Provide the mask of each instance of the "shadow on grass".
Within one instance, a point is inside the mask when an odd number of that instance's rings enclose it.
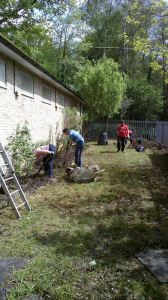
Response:
[[[156,180],[160,190],[156,191],[154,189],[151,191],[153,200],[154,201],[159,205],[163,205],[167,210],[168,208],[168,153],[158,155],[159,154],[155,153],[149,155],[151,161],[157,172],[155,172]]]
[[[116,153],[117,151],[118,150],[114,151],[100,151],[100,153]]]
[[[153,174],[154,170],[144,166],[135,165],[133,169],[125,169],[120,166],[115,172],[115,178],[112,171],[113,167],[108,169],[106,175],[112,187],[100,194],[96,199],[86,198],[84,200],[80,199],[76,202],[68,204],[64,203],[64,208],[63,217],[71,216],[70,219],[77,220],[80,227],[86,224],[91,224],[95,229],[85,233],[77,230],[71,234],[59,231],[47,236],[36,236],[36,239],[43,244],[51,244],[57,248],[57,251],[63,252],[67,255],[85,254],[90,255],[95,258],[102,259],[106,265],[119,259],[127,259],[132,256],[134,252],[146,250],[150,248],[155,249],[168,247],[167,232],[168,222],[165,211],[163,209],[162,204],[166,204],[168,194],[166,180],[160,196],[160,190],[155,192],[156,182],[160,188],[160,172],[166,172],[167,168],[167,164],[165,164],[165,156],[149,155],[153,165],[158,168],[158,172]],[[117,196],[118,180],[121,187],[120,191]],[[49,204],[54,210],[54,203]],[[134,185],[134,192],[133,194],[131,188]],[[144,190],[148,193],[147,199]],[[58,202],[55,208],[58,209]],[[106,226],[102,225],[106,222]]]
[[[168,221],[162,208],[161,204],[158,206],[150,175],[154,171],[144,168],[140,169],[136,167],[133,173],[130,169],[125,176],[120,168],[116,174],[116,178],[109,172],[108,176],[111,183],[112,188],[102,193],[95,199],[89,197],[74,203],[64,204],[63,218],[70,215],[70,222],[76,221],[81,228],[85,224],[95,229],[85,232],[77,230],[72,233],[58,231],[50,235],[44,236],[36,236],[36,239],[43,244],[50,244],[56,247],[57,251],[71,256],[77,254],[84,255],[86,253],[94,258],[103,260],[104,264],[114,263],[119,259],[127,259],[133,256],[133,253],[145,250],[151,248],[155,249],[168,247],[167,232]],[[143,194],[137,194],[138,185],[144,185],[150,195],[150,199],[143,198]],[[120,178],[120,184],[123,190],[123,194],[120,192],[118,199],[116,191],[113,194],[113,187],[117,182],[121,172],[122,176]],[[133,195],[128,188],[135,184],[135,192]],[[54,210],[54,202],[49,204]],[[157,175],[155,175],[155,180],[158,180]],[[147,204],[143,204],[145,200]],[[82,212],[80,209],[82,206]]]
[[[38,244],[42,244],[55,249],[55,255],[62,255],[79,264],[80,271],[92,272],[93,269],[89,266],[89,259],[96,261],[97,272],[104,270],[101,274],[108,280],[104,284],[111,294],[111,284],[116,281],[119,282],[126,280],[126,286],[129,286],[129,278],[133,279],[140,285],[140,281],[148,298],[148,294],[155,300],[159,299],[166,300],[167,296],[161,288],[159,291],[159,283],[155,281],[155,287],[153,284],[154,281],[146,279],[145,270],[144,266],[138,262],[133,254],[150,249],[160,249],[168,248],[167,230],[168,224],[167,209],[165,212],[166,199],[168,195],[167,186],[167,164],[164,157],[159,157],[152,154],[149,156],[152,163],[151,167],[145,165],[135,164],[130,168],[120,165],[115,171],[115,177],[113,173],[115,166],[109,166],[106,170],[106,174],[100,180],[108,179],[107,189],[99,193],[97,197],[86,195],[86,197],[80,197],[76,200],[66,203],[66,201],[59,206],[59,202],[51,202],[47,204],[52,208],[58,210],[58,205],[60,210],[60,218],[68,219],[69,226],[62,229],[56,229],[51,233],[38,234],[33,236]],[[124,294],[125,292],[120,289],[118,297],[113,299],[128,299]],[[162,185],[162,191],[159,189]],[[88,265],[84,264],[86,261]],[[108,271],[108,277],[106,277]]]
[[[168,243],[166,240],[166,232],[164,233],[159,229],[157,225],[147,225],[145,221],[141,221],[135,224],[128,224],[128,222],[123,219],[123,215],[119,217],[115,216],[106,226],[100,222],[95,229],[87,232],[82,232],[78,229],[72,233],[65,231],[59,230],[51,234],[34,236],[36,240],[44,245],[48,245],[56,248],[56,254],[60,254],[71,257],[81,256],[82,257],[89,256],[97,261],[101,261],[102,265],[110,266],[120,261],[120,263],[133,257],[134,253],[145,250],[149,248],[168,247]],[[85,222],[92,217],[97,224],[100,218],[96,217],[96,219],[90,212],[89,216],[85,215],[79,218],[79,224]]]

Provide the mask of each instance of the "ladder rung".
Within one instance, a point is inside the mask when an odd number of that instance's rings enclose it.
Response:
[[[21,191],[19,190],[20,189],[16,190],[10,193],[11,195],[15,193]]]
[[[24,206],[26,202],[23,202],[23,203],[17,206],[17,208],[21,207],[23,204]]]
[[[6,166],[10,165],[7,163],[6,164],[0,165],[0,167]]]
[[[0,183],[7,197],[7,199],[11,206],[15,211],[16,216],[19,218],[21,218],[21,217],[17,209],[18,208],[24,205],[25,205],[28,210],[32,210],[31,209],[24,194],[20,185],[15,174],[15,171],[9,158],[7,154],[3,148],[1,142],[0,143],[0,158],[2,155],[3,160],[3,164],[1,165],[0,166]],[[17,193],[18,191],[23,202],[17,206],[12,196],[13,194]],[[12,180],[11,179],[15,180],[14,181],[15,188],[19,188],[16,190],[11,191],[13,192],[9,192],[9,189],[6,183],[6,181]],[[5,176],[2,167],[5,167],[5,172],[7,169],[10,173],[10,175]]]
[[[7,181],[13,179],[15,177],[11,177],[4,179],[4,181]]]

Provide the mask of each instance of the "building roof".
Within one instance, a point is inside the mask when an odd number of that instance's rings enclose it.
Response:
[[[84,100],[78,95],[71,90],[70,88],[60,81],[53,75],[34,60],[31,58],[21,50],[9,40],[6,38],[1,34],[0,35],[0,52],[9,57],[32,72],[49,82],[57,88],[71,97],[76,98],[74,99],[84,104]]]

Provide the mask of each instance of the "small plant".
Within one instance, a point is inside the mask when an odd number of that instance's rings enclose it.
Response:
[[[8,144],[5,148],[5,150],[12,154],[12,163],[16,172],[18,176],[22,177],[29,174],[32,171],[35,158],[33,153],[32,150],[36,146],[32,143],[31,138],[31,136],[29,128],[27,127],[28,123],[29,122],[25,122],[24,126],[19,129],[16,130],[16,133],[13,133],[8,139],[9,143]]]

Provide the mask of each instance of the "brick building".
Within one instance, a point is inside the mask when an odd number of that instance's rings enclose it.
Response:
[[[7,138],[27,121],[31,134],[33,142],[43,141],[47,141],[56,145],[57,139],[62,132],[64,121],[63,112],[65,107],[76,107],[79,113],[82,114],[84,101],[70,89],[23,52],[7,39],[0,35],[0,120],[1,124],[0,129],[0,141],[4,147],[7,143]]]

